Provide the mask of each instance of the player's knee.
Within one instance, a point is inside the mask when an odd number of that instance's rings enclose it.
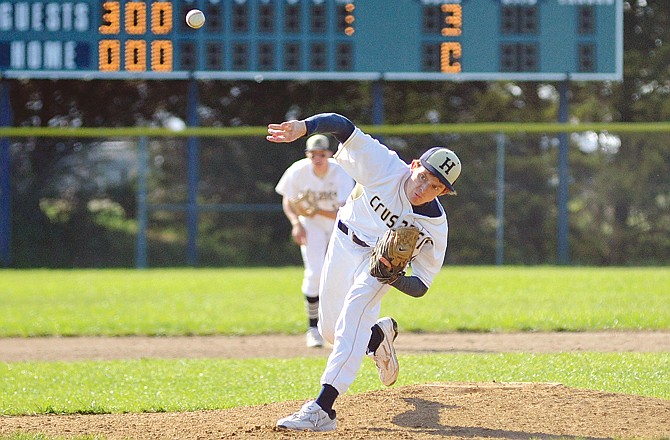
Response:
[[[320,332],[322,336],[325,341],[332,345],[334,344],[334,326],[327,324],[329,323],[324,323],[324,319],[320,319],[318,323],[319,332]]]

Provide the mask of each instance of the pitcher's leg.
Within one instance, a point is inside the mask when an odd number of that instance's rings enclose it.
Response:
[[[330,384],[335,387],[340,394],[345,393],[357,375],[367,350],[371,335],[371,328],[376,322],[380,312],[381,300],[390,287],[373,281],[366,273],[361,273],[345,299],[342,310],[336,324],[333,348],[321,379],[321,384]]]
[[[344,303],[347,292],[354,281],[355,272],[360,262],[365,258],[365,254],[346,236],[342,234],[338,229],[331,235],[331,242],[326,253],[321,278],[319,309],[319,327],[322,337],[331,344],[334,344],[335,327]]]

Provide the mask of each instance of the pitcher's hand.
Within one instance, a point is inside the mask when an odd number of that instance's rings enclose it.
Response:
[[[285,143],[292,142],[303,136],[307,133],[306,125],[304,121],[290,120],[291,121],[286,121],[279,124],[268,124],[268,134],[266,137],[267,141],[278,143]]]

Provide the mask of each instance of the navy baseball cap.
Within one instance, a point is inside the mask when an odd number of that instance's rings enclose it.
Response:
[[[440,180],[450,190],[455,192],[453,185],[461,173],[461,162],[457,155],[451,150],[444,147],[433,147],[426,151],[420,158],[421,164]]]

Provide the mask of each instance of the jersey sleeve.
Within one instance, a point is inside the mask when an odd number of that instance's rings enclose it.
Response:
[[[345,142],[340,144],[337,151],[333,156],[351,177],[364,186],[375,185],[383,185],[389,182],[397,180],[399,173],[406,173],[408,166],[397,154],[369,135],[356,128],[352,134]]]
[[[315,134],[319,134],[328,133],[332,135],[341,143],[345,142],[351,135],[355,128],[355,125],[347,118],[341,115],[334,113],[321,113],[305,119],[305,122],[308,136]]]
[[[441,270],[446,254],[448,230],[448,226],[446,222],[431,230],[431,237],[430,241],[423,245],[420,252],[411,263],[412,275],[417,277],[428,287],[430,287],[435,277]]]

